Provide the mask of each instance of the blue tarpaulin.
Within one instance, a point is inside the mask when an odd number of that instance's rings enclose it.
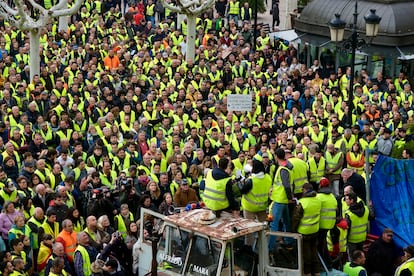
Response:
[[[391,228],[394,232],[394,240],[399,246],[404,247],[410,244],[414,244],[414,160],[400,160],[383,156],[379,156],[374,168],[371,176],[370,191],[371,198],[375,211],[376,219],[371,225],[371,232],[376,235],[381,235],[383,228]]]

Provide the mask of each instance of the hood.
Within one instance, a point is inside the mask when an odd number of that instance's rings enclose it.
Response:
[[[350,206],[349,210],[353,213],[359,217],[362,217],[365,213],[366,210],[365,209],[364,203],[361,201],[355,204]]]
[[[212,172],[212,177],[216,180],[220,180],[226,178],[230,177],[229,176],[224,170],[218,168],[214,168]]]
[[[329,187],[321,187],[318,192],[318,193],[327,194],[331,194],[331,188]]]
[[[312,190],[307,192],[302,196],[305,197],[316,197],[317,195],[316,191]]]

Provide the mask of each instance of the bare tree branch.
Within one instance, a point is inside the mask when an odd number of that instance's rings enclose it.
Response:
[[[60,2],[56,5],[52,6],[49,10],[50,11],[54,11],[58,10],[67,9],[67,1],[58,1]]]
[[[180,8],[171,4],[166,2],[165,0],[160,0],[162,5],[166,8],[172,10],[170,11],[180,13],[183,11]]]
[[[0,7],[3,9],[2,14],[3,12],[5,13],[9,13],[9,14],[14,16],[18,14],[18,11],[12,8],[6,3],[2,1],[0,3]]]
[[[168,3],[164,0],[160,0],[163,6],[169,9],[174,12],[177,12],[183,14],[187,14],[198,15],[205,11],[206,10],[213,4],[215,0],[200,1],[198,0],[178,0],[177,4],[175,5]]]
[[[210,8],[210,7],[215,0],[210,0],[203,2],[200,6],[196,8],[192,11],[194,15],[195,14],[200,14]]]
[[[16,25],[17,25],[17,21],[16,20],[13,16],[6,12],[1,8],[0,9],[0,16],[1,16],[7,21],[11,23],[9,24]]]
[[[56,17],[72,15],[73,14],[79,10],[83,2],[83,0],[76,0],[75,4],[69,9],[65,8],[67,9],[57,10],[52,12],[52,17]],[[61,2],[65,2],[67,1],[63,1]]]
[[[33,0],[28,0],[31,5],[32,5],[33,9],[35,9],[39,10],[39,12],[43,14],[46,13],[46,9],[37,3]]]

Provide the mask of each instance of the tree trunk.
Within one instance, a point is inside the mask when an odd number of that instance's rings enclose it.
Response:
[[[181,28],[181,22],[183,22],[183,21],[185,17],[186,16],[180,13],[177,13],[177,24],[176,28],[179,29]]]
[[[195,53],[195,48],[196,28],[196,20],[197,16],[195,15],[187,15],[187,24],[188,28],[187,43],[187,50],[186,61],[190,60],[190,59],[194,61]]]
[[[31,30],[30,31],[30,80],[32,81],[35,75],[39,75],[40,73],[40,34],[38,29],[33,29]]]
[[[58,31],[62,31],[62,30],[66,32],[68,31],[69,21],[69,16],[59,16],[59,20]],[[67,8],[68,4],[67,6],[67,0],[59,0],[62,1],[66,2],[65,8]]]

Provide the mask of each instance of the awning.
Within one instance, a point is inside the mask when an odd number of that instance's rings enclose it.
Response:
[[[291,30],[286,30],[275,32],[270,33],[269,36],[275,38],[279,38],[290,42],[298,39],[299,37],[295,30],[293,29],[289,29]]]
[[[286,30],[275,32],[269,33],[269,36],[273,42],[274,39],[281,39],[290,43],[293,43],[295,48],[297,49],[297,44],[302,42],[301,41],[300,38],[294,29],[289,29],[291,30]]]
[[[414,46],[408,46],[404,47],[396,47],[400,53],[400,57],[397,59],[404,60],[414,60]]]
[[[305,43],[318,47],[333,48],[335,48],[330,46],[331,44],[333,45],[335,44],[331,43],[330,38],[313,34],[301,32],[296,31],[301,38],[301,42],[304,43]]]

